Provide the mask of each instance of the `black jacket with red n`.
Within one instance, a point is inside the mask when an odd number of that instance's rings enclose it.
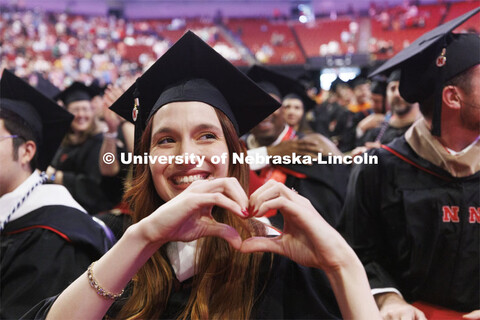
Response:
[[[398,289],[408,302],[420,300],[452,309],[468,312],[480,308],[480,172],[463,178],[456,178],[416,154],[406,141],[404,136],[381,148],[370,150],[369,154],[378,156],[378,165],[358,165],[352,170],[341,220],[340,229],[364,264],[372,289],[392,287]]]

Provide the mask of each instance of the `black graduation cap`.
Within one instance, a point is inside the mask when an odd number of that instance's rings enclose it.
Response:
[[[371,90],[372,94],[376,94],[381,95],[384,97],[386,96],[387,81],[375,80],[371,82]]]
[[[300,82],[261,66],[257,65],[253,65],[247,72],[247,76],[257,83],[259,86],[267,92],[275,95],[282,99],[290,94],[294,94],[300,97],[304,104],[305,112],[309,110],[315,106],[315,102],[307,95],[304,86]]]
[[[6,109],[16,114],[26,122],[32,129],[35,135],[37,147],[38,169],[43,170],[47,168],[55,154],[74,117],[72,114],[65,110],[52,100],[44,95],[8,70],[4,70],[0,83],[0,109]]]
[[[62,91],[47,79],[43,77],[40,73],[36,72],[37,81],[36,88],[36,89],[49,98],[52,99]]]
[[[66,108],[70,103],[77,101],[90,100],[97,95],[94,89],[85,85],[85,84],[81,82],[76,81],[53,98],[56,100],[61,100]]]
[[[189,31],[179,40],[142,75],[110,108],[129,122],[135,123],[135,141],[138,142],[145,128],[149,118],[162,106],[168,103],[178,101],[199,101],[204,102],[222,111],[232,122],[239,136],[245,134],[278,108],[280,104],[260,88],[250,79],[192,32]]]
[[[303,86],[305,90],[307,90],[315,87],[315,83],[313,79],[312,79],[306,74],[304,74],[297,78],[297,81],[301,83]]]
[[[98,79],[95,79],[90,85],[89,87],[94,95],[94,97],[97,96],[103,96],[105,91],[107,87],[107,85],[100,85],[100,83]]]
[[[434,95],[435,99],[435,108],[433,114],[432,134],[440,136],[441,108],[441,92],[444,84],[453,77],[480,63],[480,39],[478,35],[472,34],[457,34],[451,33],[454,29],[480,11],[479,7],[426,33],[373,72],[370,76],[388,72],[394,69],[401,68],[401,74],[399,91],[402,97],[410,103],[421,102]]]
[[[397,70],[392,71],[388,77],[387,79],[387,83],[394,81],[400,81],[401,77],[401,70],[399,69],[395,69]]]

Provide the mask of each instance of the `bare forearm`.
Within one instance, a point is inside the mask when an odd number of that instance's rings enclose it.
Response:
[[[153,245],[146,240],[142,235],[141,224],[137,224],[129,228],[125,234],[115,246],[99,260],[95,264],[93,270],[94,277],[101,286],[112,293],[120,293],[137,272],[140,268],[159,247],[159,243]],[[101,319],[105,314],[113,302],[113,300],[107,300],[96,293],[90,285],[85,272],[63,292],[54,303],[48,314],[47,319]]]
[[[349,263],[344,266],[331,271],[327,272],[327,276],[329,279],[331,284],[344,319],[380,319],[380,315],[374,299],[371,293],[370,288],[364,268],[356,256],[355,257],[351,257]]]
[[[119,160],[117,158],[113,163],[109,164],[105,163],[104,158],[103,158],[106,153],[110,153],[116,156],[117,152],[116,139],[110,138],[105,137],[102,144],[100,152],[99,163],[100,173],[105,176],[113,176],[117,175],[120,170]]]

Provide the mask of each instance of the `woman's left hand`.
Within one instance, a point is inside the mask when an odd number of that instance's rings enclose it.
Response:
[[[252,194],[249,202],[254,216],[259,217],[271,209],[279,209],[284,217],[284,229],[282,234],[274,238],[258,237],[250,238],[244,241],[240,250],[246,252],[268,251],[283,255],[305,266],[319,268],[327,271],[337,268],[354,254],[352,250],[338,232],[327,223],[307,199],[277,181],[270,180]]]

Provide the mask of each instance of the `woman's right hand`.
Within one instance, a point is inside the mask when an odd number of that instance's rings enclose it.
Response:
[[[172,241],[182,241],[186,242],[195,240],[205,236],[217,236],[224,239],[237,249],[241,247],[242,239],[236,230],[231,226],[215,221],[211,213],[214,206],[222,207],[243,218],[248,216],[246,209],[248,205],[248,198],[243,189],[236,178],[217,178],[219,179],[195,181],[183,192],[161,206],[146,218],[138,223],[143,225],[142,231],[149,242],[161,244]]]

